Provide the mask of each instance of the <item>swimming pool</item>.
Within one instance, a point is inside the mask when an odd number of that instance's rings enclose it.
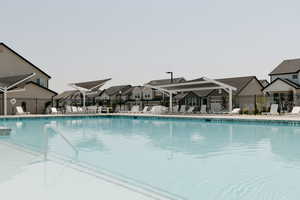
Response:
[[[208,121],[197,119],[162,118],[101,116],[102,117],[67,117],[55,118],[21,119],[0,120],[0,126],[7,126],[12,128],[12,135],[5,140],[38,151],[43,151],[45,138],[43,132],[46,124],[56,127],[55,131],[50,129],[48,137],[49,151],[74,160],[79,163],[84,163],[100,170],[106,170],[121,177],[127,178],[137,183],[148,185],[167,191],[182,199],[197,200],[201,199],[210,200],[216,199],[233,200],[258,200],[297,199],[300,195],[300,125],[293,126],[273,123],[251,122]],[[74,152],[56,132],[57,130],[62,132],[78,150],[77,158]]]

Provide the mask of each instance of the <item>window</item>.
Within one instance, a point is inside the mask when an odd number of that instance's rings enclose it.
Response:
[[[298,79],[298,75],[297,74],[293,74],[295,75],[292,75],[292,79]]]

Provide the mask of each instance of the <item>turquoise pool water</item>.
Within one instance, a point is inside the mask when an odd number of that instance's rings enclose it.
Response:
[[[116,174],[148,184],[190,200],[215,200],[219,199],[226,200],[291,200],[298,199],[300,195],[300,126],[294,126],[274,124],[235,122],[208,122],[200,120],[180,119],[141,118],[125,117],[108,117],[78,118],[61,118],[10,120],[0,121],[0,126],[9,126],[14,130],[8,140],[13,143],[25,146],[34,150],[42,151],[44,142],[43,130],[46,124],[51,124],[63,133],[79,151],[78,162],[83,162],[100,169],[106,169]],[[55,131],[49,130],[49,150],[56,153],[70,158],[74,158],[74,152]]]

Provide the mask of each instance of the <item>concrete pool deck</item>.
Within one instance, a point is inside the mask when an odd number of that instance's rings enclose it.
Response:
[[[2,199],[17,200],[21,199],[42,200],[54,200],[52,199],[61,200],[69,199],[76,200],[80,200],[84,199],[95,200],[103,199],[110,200],[118,200],[122,199],[127,200],[165,200],[169,199],[143,190],[138,188],[135,188],[119,182],[108,177],[100,177],[84,170],[71,163],[54,161],[55,160],[43,161],[42,155],[34,152],[27,151],[20,147],[1,141],[0,142],[0,155],[1,159],[0,172],[0,189]]]

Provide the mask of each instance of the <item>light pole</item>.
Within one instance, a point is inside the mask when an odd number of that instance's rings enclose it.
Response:
[[[165,73],[170,74],[171,78],[171,83],[173,83],[173,72],[169,72],[171,71]]]

